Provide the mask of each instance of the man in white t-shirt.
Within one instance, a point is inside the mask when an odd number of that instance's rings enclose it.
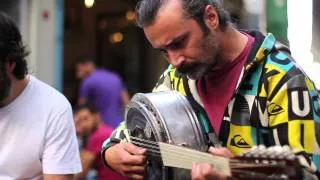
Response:
[[[21,40],[21,36],[17,27],[9,17],[0,11],[0,180],[15,179],[32,179],[59,180],[72,179],[74,174],[78,173],[82,170],[71,107],[69,103],[64,96],[54,89],[30,75],[27,75],[27,64],[25,58],[27,54]]]

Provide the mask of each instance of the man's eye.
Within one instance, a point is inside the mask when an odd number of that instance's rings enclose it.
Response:
[[[181,48],[182,44],[181,42],[177,42],[173,44],[170,46],[170,49],[175,50]]]
[[[159,50],[162,54],[167,55],[168,53],[166,49],[159,49]]]

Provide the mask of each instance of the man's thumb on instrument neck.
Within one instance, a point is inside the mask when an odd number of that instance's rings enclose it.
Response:
[[[210,153],[217,156],[221,156],[230,158],[234,157],[233,153],[231,151],[224,147],[220,148],[210,147],[208,151]]]
[[[145,154],[146,150],[147,149],[141,148],[130,143],[127,143],[125,146],[126,151],[127,151],[132,154],[138,155],[142,155]]]

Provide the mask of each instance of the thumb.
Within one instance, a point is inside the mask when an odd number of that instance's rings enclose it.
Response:
[[[228,149],[223,147],[224,148],[220,148],[210,147],[208,151],[210,153],[214,155],[221,156],[225,157],[230,158],[234,157],[233,153],[229,150]]]
[[[144,155],[146,151],[146,149],[142,148],[141,148],[130,143],[125,143],[124,145],[124,149],[131,154],[136,155]]]

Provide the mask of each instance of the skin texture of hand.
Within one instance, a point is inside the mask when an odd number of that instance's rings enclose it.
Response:
[[[227,180],[228,178],[229,177],[225,175],[216,171],[214,166],[210,164],[200,164],[194,163],[192,167],[191,176],[192,174],[192,180]]]
[[[145,170],[146,158],[145,154],[146,150],[136,146],[130,143],[119,143],[107,149],[105,153],[105,157],[104,157],[109,166],[114,170],[119,173],[132,179],[143,179],[144,174]]]
[[[206,164],[204,163],[200,164],[194,163],[192,169],[191,173],[192,177],[192,180],[209,180],[213,179],[218,180],[227,180],[229,177],[221,173],[217,172],[214,166],[210,164]],[[234,157],[234,156],[231,151],[230,151],[226,148],[218,148],[210,147],[208,151],[210,154],[223,157],[230,158]]]
[[[220,148],[218,148],[210,147],[208,151],[209,153],[213,155],[220,156],[228,158],[233,158],[234,156],[232,152],[228,149],[224,147]]]

